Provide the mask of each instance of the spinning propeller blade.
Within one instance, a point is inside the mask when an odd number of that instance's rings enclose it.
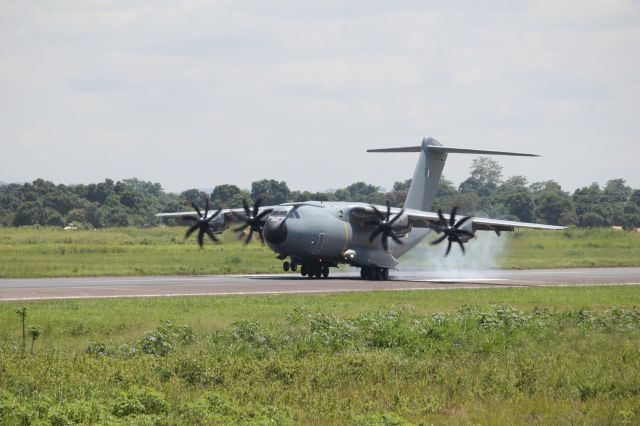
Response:
[[[447,248],[445,252],[445,257],[450,253],[453,243],[456,242],[460,247],[464,255],[465,251],[463,237],[474,237],[474,233],[465,229],[461,229],[461,226],[471,218],[470,216],[466,216],[456,222],[457,206],[454,206],[452,210],[448,222],[443,214],[441,209],[438,210],[438,215],[439,221],[431,227],[438,233],[444,233],[435,240],[431,242],[432,246],[443,242],[446,238],[448,241]],[[468,238],[464,240],[468,242]]]
[[[245,244],[249,244],[252,239],[254,231],[257,233],[263,245],[264,243],[263,229],[266,222],[263,218],[270,212],[268,211],[263,211],[262,213],[258,213],[264,198],[261,197],[256,200],[252,210],[245,199],[242,199],[245,215],[233,213],[238,220],[244,222],[244,224],[234,229],[234,232],[239,232],[238,240],[243,238],[242,230],[243,231],[248,228],[251,228],[245,240]]]
[[[203,214],[196,204],[192,200],[190,203],[199,217],[197,219],[189,217],[191,218],[186,219],[195,223],[189,227],[185,234],[185,239],[187,239],[191,234],[197,230],[199,230],[197,237],[198,246],[203,247],[205,233],[213,242],[220,242],[212,231],[210,222],[217,217],[222,212],[222,205],[218,209],[213,215],[209,216],[210,202],[208,196],[205,199],[205,210]]]
[[[378,217],[378,220],[367,221],[367,225],[376,227],[369,238],[369,242],[372,242],[378,235],[382,234],[381,240],[383,249],[387,252],[389,250],[388,237],[398,244],[403,244],[398,235],[394,229],[394,224],[404,213],[404,208],[391,219],[391,209],[389,199],[386,202],[386,215],[382,214],[374,205],[370,205]]]

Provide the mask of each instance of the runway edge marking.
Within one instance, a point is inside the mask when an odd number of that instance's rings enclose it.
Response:
[[[640,286],[640,283],[630,282],[631,283],[571,284],[534,284],[494,285],[490,284],[480,287],[463,286],[441,287],[413,287],[388,289],[352,289],[318,290],[280,291],[239,292],[195,293],[146,294],[132,295],[111,295],[91,296],[87,295],[40,297],[12,298],[0,299],[0,302],[31,301],[60,300],[93,299],[145,298],[172,297],[219,296],[249,296],[282,295],[325,294],[352,293],[395,291],[436,291],[459,290],[474,290],[516,288],[549,288],[558,287],[562,288],[571,287],[633,286]]]

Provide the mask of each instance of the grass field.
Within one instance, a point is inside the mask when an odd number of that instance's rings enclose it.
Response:
[[[207,244],[203,250],[199,249],[193,240],[183,241],[183,228],[126,228],[85,231],[66,231],[54,229],[20,228],[0,228],[0,277],[94,276],[143,275],[240,274],[282,272],[281,263],[270,250],[255,243],[245,246],[239,243],[233,235],[224,235],[225,243],[218,245]],[[490,259],[480,259],[478,267],[500,267],[512,269],[615,266],[640,266],[640,234],[608,230],[569,230],[560,232],[519,231],[510,235],[506,233],[499,239],[492,233],[479,233],[479,240],[470,242],[467,255],[463,258],[456,248],[447,260],[453,268],[468,264],[477,254],[499,253]],[[400,267],[410,264],[422,265],[427,260],[425,267],[430,268],[433,262],[443,262],[444,246],[432,247],[426,243],[402,259]]]
[[[346,424],[379,425],[406,424],[634,424],[640,423],[640,294],[636,287],[588,287],[351,294],[322,296],[214,297],[64,301],[28,303],[27,325],[38,324],[43,332],[35,343],[34,354],[22,354],[19,304],[0,304],[0,424]]]

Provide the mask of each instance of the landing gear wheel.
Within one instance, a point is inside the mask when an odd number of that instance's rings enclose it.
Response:
[[[300,270],[301,276],[306,276],[308,272],[308,269],[306,265],[302,265]]]
[[[322,268],[322,275],[325,279],[326,278],[329,276],[329,267],[326,265],[325,264]]]
[[[317,279],[321,278],[322,274],[322,268],[321,266],[317,266],[314,268],[315,276]]]
[[[381,280],[381,269],[379,268],[372,268],[373,270],[372,277],[373,275],[372,279],[377,281]]]
[[[295,263],[291,263],[291,265],[290,266],[292,271],[295,272],[297,271],[297,266],[299,266]]]
[[[288,272],[290,268],[290,263],[288,262],[284,262],[283,264],[283,268],[285,272]]]
[[[389,270],[387,268],[383,268],[382,271],[382,275],[381,273],[382,280],[388,280],[389,276]]]
[[[367,280],[368,278],[367,268],[365,267],[361,267],[360,273],[361,277],[363,280]]]

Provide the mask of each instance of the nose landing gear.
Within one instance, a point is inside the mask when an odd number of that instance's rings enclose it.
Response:
[[[286,273],[287,272],[290,270],[296,273],[298,264],[292,261],[290,264],[287,260],[283,264],[283,269]]]

